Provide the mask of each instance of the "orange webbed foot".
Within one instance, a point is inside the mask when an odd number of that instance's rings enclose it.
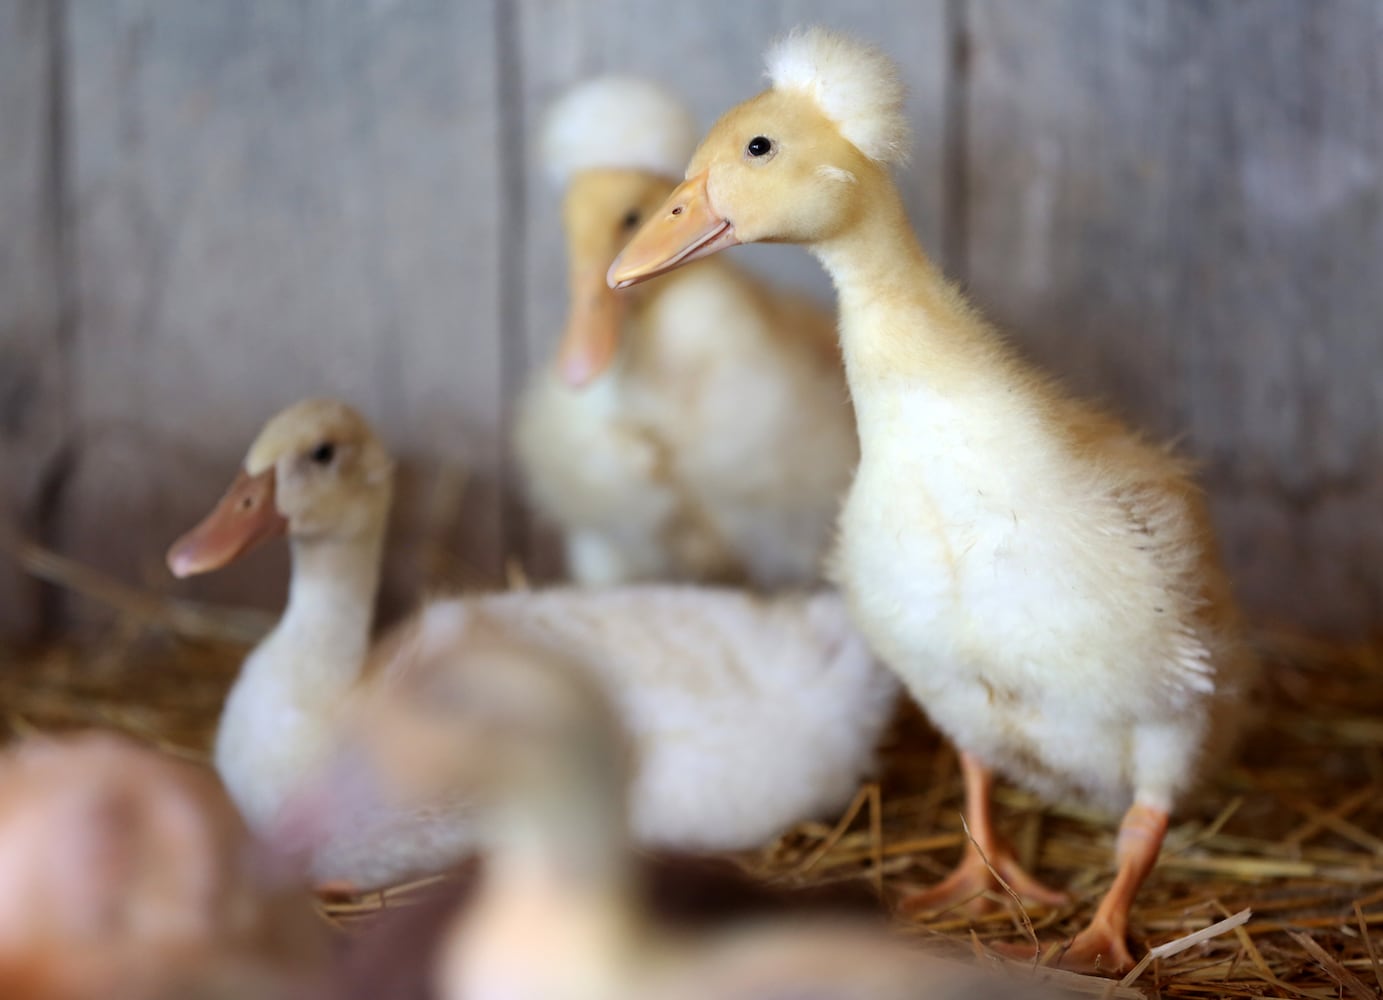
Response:
[[[1133,968],[1135,962],[1126,942],[1126,935],[1109,924],[1102,921],[1096,921],[1080,932],[1060,953],[1052,964],[1058,967],[1072,971],[1101,975],[1121,975]]]
[[[996,902],[1008,902],[1010,890],[1025,905],[1059,906],[1068,901],[1066,894],[1050,888],[1026,872],[993,825],[990,804],[992,773],[979,759],[962,751],[960,761],[965,787],[965,828],[969,840],[957,868],[937,885],[908,895],[900,903],[903,912],[911,914],[949,910],[963,905],[971,915],[995,910]]]
[[[1037,962],[1042,965],[1087,974],[1109,976],[1121,975],[1129,971],[1135,963],[1124,936],[1110,925],[1093,923],[1064,945],[1044,944],[1037,948],[1029,941],[990,943],[989,948],[1006,958],[1030,964]]]
[[[908,915],[934,913],[960,908],[966,913],[977,916],[991,911],[997,906],[988,894],[999,887],[984,864],[970,864],[967,856],[950,874],[933,886],[909,893],[900,902],[900,910]]]
[[[1135,963],[1127,945],[1128,916],[1138,889],[1154,866],[1167,825],[1166,810],[1147,803],[1135,803],[1127,813],[1121,825],[1117,851],[1118,869],[1115,880],[1103,899],[1089,925],[1055,955],[1051,965],[1073,971],[1103,975],[1117,975],[1129,971]],[[995,950],[1006,956],[1032,962],[1035,950],[1028,943],[995,945]]]
[[[963,906],[966,912],[976,915],[992,911],[996,905],[994,897],[1009,898],[1009,893],[999,881],[1000,877],[1024,905],[1059,906],[1069,901],[1067,895],[1044,884],[1025,871],[1007,848],[999,846],[986,859],[971,843],[957,868],[937,885],[905,896],[900,905],[905,913],[914,914],[941,911]]]

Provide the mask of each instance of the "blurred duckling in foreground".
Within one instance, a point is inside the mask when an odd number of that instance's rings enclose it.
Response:
[[[1063,964],[1112,972],[1133,964],[1126,942],[1129,908],[1157,858],[1171,810],[1224,754],[1233,739],[1255,669],[1217,556],[1207,509],[1183,462],[1028,367],[927,258],[915,239],[889,171],[908,143],[902,86],[892,62],[868,46],[816,29],[790,35],[768,53],[769,90],[723,115],[699,148],[681,185],[633,238],[609,272],[611,286],[625,287],[737,243],[790,242],[807,246],[833,277],[840,306],[840,334],[861,443],[862,460],[843,510],[834,570],[861,629],[963,756],[971,844],[956,874],[912,902],[929,910],[970,899],[994,883],[986,859],[1020,895],[1048,902],[1061,898],[1022,871],[995,831],[988,811],[992,767],[1051,799],[1081,799],[1125,814],[1117,845],[1117,877],[1090,924],[1064,951]]]
[[[175,1000],[187,998],[293,997],[326,963],[324,931],[305,892],[278,883],[212,774],[107,733],[73,737],[29,739],[0,755],[0,996],[28,1000]]]
[[[896,701],[897,681],[870,654],[835,593],[759,598],[734,591],[672,586],[503,593],[434,601],[371,650],[369,633],[390,498],[391,460],[358,413],[338,401],[310,400],[288,408],[270,421],[249,451],[242,472],[215,510],[169,550],[169,566],[179,576],[216,569],[268,536],[287,531],[294,559],[288,607],[276,628],[247,659],[223,711],[215,749],[216,767],[253,829],[267,836],[277,830],[287,804],[334,753],[355,752],[339,744],[344,709],[360,690],[406,672],[412,659],[448,650],[461,662],[469,654],[474,620],[483,616],[511,634],[567,653],[605,683],[634,742],[637,764],[632,794],[633,832],[642,844],[697,850],[729,850],[757,846],[800,819],[828,816],[847,804],[874,761],[874,749]],[[465,769],[460,761],[454,777],[437,782],[430,799],[406,813],[363,814],[338,823],[311,859],[314,879],[367,888],[447,869],[474,846]],[[429,774],[447,774],[444,759]]]
[[[708,261],[631,293],[610,291],[604,275],[622,244],[670,192],[695,144],[697,129],[686,108],[660,88],[644,80],[606,76],[578,85],[550,108],[541,139],[542,157],[555,182],[564,189],[563,212],[570,285],[569,314],[555,361],[535,372],[518,408],[515,443],[530,500],[564,532],[568,571],[577,582],[596,585],[645,580],[736,582],[764,589],[817,581],[842,497],[858,454],[830,311],[773,288],[726,261]]]
[[[449,783],[462,773],[484,857],[478,882],[453,920],[437,954],[437,994],[452,1000],[690,1000],[694,997],[749,998],[808,996],[831,1000],[931,1000],[943,997],[1023,997],[1036,987],[1025,977],[990,978],[969,967],[924,954],[889,935],[883,924],[838,914],[831,920],[762,916],[695,930],[675,929],[649,909],[630,840],[628,786],[637,754],[602,681],[552,648],[515,640],[506,623],[477,615],[464,658],[445,646],[422,653],[363,705],[361,732],[374,749],[359,760],[341,759],[327,782],[340,799],[408,796],[416,788],[426,797],[437,780],[427,771],[442,765]]]
[[[791,914],[879,915],[882,903],[871,888],[857,879],[812,885],[769,883],[757,878],[730,858],[661,851],[637,856],[639,901],[659,922],[687,933],[717,927],[731,920]],[[394,905],[375,915],[364,928],[353,933],[351,944],[324,982],[320,995],[331,1000],[432,1000],[439,995],[432,965],[450,926],[475,896],[481,864],[474,858],[432,885],[410,892],[407,905]],[[386,767],[370,769],[376,774],[363,780],[374,781]],[[316,800],[330,808],[328,795]]]

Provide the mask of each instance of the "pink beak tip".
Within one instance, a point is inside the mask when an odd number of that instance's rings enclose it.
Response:
[[[170,572],[175,578],[184,579],[193,574],[195,568],[191,561],[184,553],[175,550],[169,553],[166,560],[166,564]]]

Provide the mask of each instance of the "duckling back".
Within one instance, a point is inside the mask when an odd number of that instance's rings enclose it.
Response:
[[[558,589],[530,594],[499,594],[478,599],[486,614],[531,640],[560,649],[585,665],[604,687],[632,736],[635,767],[630,796],[631,826],[639,842],[695,850],[738,850],[761,844],[798,820],[829,815],[845,805],[874,766],[876,744],[893,713],[898,687],[893,675],[876,661],[850,620],[843,601],[834,592],[755,598],[737,591],[665,585],[598,590]]]
[[[439,650],[451,650],[460,661],[496,630],[518,646],[533,647],[593,680],[629,735],[632,773],[628,807],[631,833],[639,844],[688,850],[728,850],[755,847],[802,819],[830,816],[848,802],[874,764],[876,746],[895,704],[898,682],[873,657],[851,625],[840,597],[832,593],[756,598],[737,591],[663,585],[598,589],[566,588],[472,596],[432,603],[379,649],[364,690],[387,692]],[[315,877],[323,881],[347,879],[362,887],[388,884],[446,869],[475,847],[474,789],[467,772],[468,755],[446,723],[448,700],[440,695],[412,699],[418,731],[433,733],[429,741],[416,734],[407,743],[421,754],[418,763],[385,767],[388,772],[409,775],[406,791],[385,780],[333,804],[308,794],[308,807],[328,814],[313,852]],[[397,759],[400,749],[376,726],[365,725],[336,752],[335,760],[365,773],[379,770],[370,760]]]

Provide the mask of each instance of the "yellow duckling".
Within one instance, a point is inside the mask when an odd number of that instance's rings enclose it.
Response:
[[[563,531],[569,573],[582,584],[606,584],[639,580],[734,581],[764,588],[815,581],[856,456],[855,437],[830,312],[775,289],[725,261],[708,262],[629,294],[607,289],[604,274],[628,235],[667,197],[695,143],[696,127],[684,106],[658,87],[640,79],[606,76],[580,85],[561,98],[548,113],[541,152],[553,178],[564,189],[563,214],[570,279],[569,317],[554,362],[535,372],[519,405],[515,443],[531,503]]]
[[[1171,811],[1231,744],[1255,669],[1218,556],[1205,505],[1183,462],[1030,368],[940,273],[916,242],[889,172],[908,145],[902,87],[892,62],[872,48],[818,29],[789,35],[768,52],[769,90],[726,113],[699,147],[683,182],[633,239],[608,272],[612,287],[625,287],[729,246],[766,240],[802,244],[822,262],[839,292],[841,342],[860,436],[861,462],[843,510],[833,569],[868,640],[962,753],[972,844],[955,874],[912,902],[927,909],[969,899],[993,881],[982,854],[1020,894],[1043,901],[1061,898],[1023,872],[994,830],[987,805],[993,768],[1051,799],[1077,799],[1126,813],[1119,833],[1116,879],[1089,924],[1063,954],[1066,965],[1115,972],[1133,964],[1126,940],[1129,908],[1156,860]]]

